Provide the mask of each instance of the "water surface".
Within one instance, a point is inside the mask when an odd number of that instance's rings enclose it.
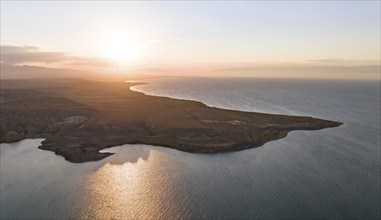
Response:
[[[132,88],[149,94],[201,101],[211,106],[240,110],[299,115],[307,115],[344,122],[344,126],[316,131],[294,131],[286,138],[268,143],[258,148],[232,153],[209,155],[187,153],[161,147],[142,145],[125,145],[105,150],[116,154],[101,161],[78,164],[72,164],[51,152],[37,149],[42,139],[26,140],[11,144],[1,144],[1,197],[0,204],[1,218],[40,218],[53,219],[72,218],[127,219],[143,219],[156,218],[160,219],[261,218],[334,218],[349,219],[380,218],[380,82],[280,80],[172,78],[152,81],[148,84]]]

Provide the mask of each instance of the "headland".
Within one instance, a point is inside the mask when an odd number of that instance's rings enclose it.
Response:
[[[35,80],[1,80],[0,100],[1,120],[0,143],[6,143],[13,142],[28,138],[45,138],[40,148],[52,151],[71,162],[78,163],[103,159],[112,153],[99,153],[100,150],[113,146],[125,144],[144,144],[162,146],[193,153],[212,153],[238,151],[261,146],[267,142],[285,137],[292,130],[316,130],[339,126],[343,123],[327,120],[302,116],[279,115],[221,109],[207,106],[200,102],[153,96],[130,90],[131,86],[141,84],[136,82],[101,82],[67,79]]]

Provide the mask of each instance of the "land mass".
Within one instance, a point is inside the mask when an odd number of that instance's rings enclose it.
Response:
[[[291,130],[315,130],[339,126],[343,123],[309,117],[281,115],[235,111],[209,107],[200,102],[152,96],[130,90],[130,87],[140,83],[110,82],[101,82],[65,79],[41,80],[1,80],[0,101],[0,117],[1,121],[0,142],[5,143],[13,142],[28,138],[45,138],[39,148],[52,151],[69,161],[76,163],[99,160],[111,155],[111,153],[99,153],[100,150],[113,146],[125,144],[145,144],[163,146],[194,153],[212,153],[237,151],[261,146],[267,142],[285,137]]]

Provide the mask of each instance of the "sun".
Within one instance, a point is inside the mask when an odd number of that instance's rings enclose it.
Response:
[[[140,50],[139,46],[128,39],[124,37],[114,37],[107,41],[103,54],[106,58],[112,59],[121,62],[132,61],[140,56]]]

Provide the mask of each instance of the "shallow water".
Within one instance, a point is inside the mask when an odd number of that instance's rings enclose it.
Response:
[[[345,122],[344,126],[316,131],[294,131],[286,138],[268,143],[261,147],[238,152],[212,155],[192,154],[166,148],[143,145],[125,145],[104,150],[117,153],[101,161],[73,165],[51,152],[36,149],[42,139],[26,140],[11,144],[1,144],[1,195],[1,218],[65,218],[136,219],[159,218],[163,219],[258,218],[342,218],[380,218],[380,86],[378,82],[279,80],[184,78],[171,78],[151,81],[148,85],[137,86],[132,89],[150,94],[203,101],[207,105],[239,110],[313,116]]]

